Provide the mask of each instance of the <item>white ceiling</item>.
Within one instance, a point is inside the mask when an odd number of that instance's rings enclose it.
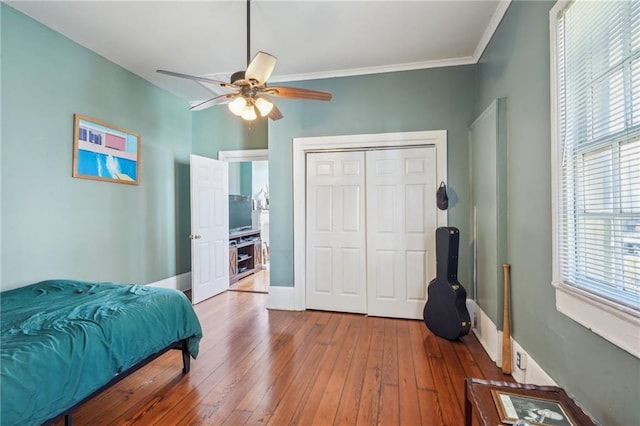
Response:
[[[276,56],[278,61],[270,82],[300,80],[475,63],[479,57],[505,12],[510,0],[425,1],[363,0],[251,0],[251,56],[261,50]],[[51,1],[7,1],[9,5],[156,85],[192,103],[211,98],[212,88],[191,81],[157,74],[156,68],[228,81],[231,73],[246,68],[246,0],[180,1]]]

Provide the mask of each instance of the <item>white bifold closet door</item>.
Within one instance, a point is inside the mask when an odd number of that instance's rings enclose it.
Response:
[[[379,316],[420,319],[426,299],[426,285],[435,273],[435,230],[437,226],[437,213],[434,194],[437,187],[435,147],[364,151],[314,153],[307,156],[307,248],[306,302],[308,308],[363,313]]]
[[[308,308],[346,312],[366,313],[366,244],[365,221],[365,152],[348,152],[312,153],[307,155],[307,233],[306,304]]]

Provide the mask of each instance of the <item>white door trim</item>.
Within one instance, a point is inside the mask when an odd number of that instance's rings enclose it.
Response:
[[[306,257],[306,153],[311,152],[358,149],[362,150],[388,148],[431,146],[436,146],[437,170],[437,182],[447,181],[447,130],[438,130],[436,131],[424,131],[393,133],[350,135],[297,138],[293,138],[293,209],[294,235],[294,305],[290,309],[297,310],[306,310],[306,286],[305,279]],[[447,212],[438,210],[438,226],[447,226]]]
[[[229,162],[240,162],[261,161],[268,160],[268,149],[252,149],[250,150],[220,151],[219,150],[218,156],[218,160]]]

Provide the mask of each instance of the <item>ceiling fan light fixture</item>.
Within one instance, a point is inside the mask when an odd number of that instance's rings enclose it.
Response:
[[[238,116],[242,116],[243,113],[247,104],[246,100],[243,96],[238,96],[231,102],[228,105],[229,110],[234,114]]]
[[[267,99],[262,97],[258,97],[255,101],[255,106],[259,111],[260,115],[263,117],[267,116],[271,111],[272,111],[274,104]]]
[[[252,121],[256,119],[257,117],[256,109],[255,109],[254,105],[250,104],[245,107],[241,115],[241,118],[248,121]]]
[[[277,58],[265,52],[258,51],[254,57],[250,60],[250,43],[251,37],[250,12],[251,0],[246,0],[247,6],[246,10],[247,14],[246,38],[247,46],[247,66],[245,70],[233,73],[229,82],[225,82],[208,78],[157,69],[158,73],[167,75],[215,85],[234,92],[219,95],[198,104],[190,107],[190,111],[197,111],[217,105],[226,103],[232,113],[248,121],[254,120],[259,117],[266,117],[275,121],[283,118],[282,113],[272,101],[270,97],[327,101],[332,100],[332,93],[293,87],[279,87],[267,86],[267,82],[275,67]]]

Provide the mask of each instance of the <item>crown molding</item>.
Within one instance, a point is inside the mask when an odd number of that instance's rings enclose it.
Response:
[[[312,80],[343,77],[357,76],[371,74],[387,73],[423,69],[474,64],[478,61],[471,57],[461,57],[441,60],[416,62],[409,63],[380,66],[349,69],[310,73],[273,76],[270,80],[271,83],[278,82],[286,82],[306,80]]]
[[[511,0],[499,0],[498,5],[491,18],[473,54],[474,63],[478,62],[485,49],[493,36],[511,3]]]
[[[472,56],[445,59],[441,60],[415,62],[400,64],[327,71],[308,73],[281,75],[275,75],[270,78],[270,83],[288,82],[310,80],[357,76],[363,75],[396,72],[453,66],[469,65],[476,64],[479,60],[494,34],[503,18],[512,0],[499,0],[496,8],[483,34],[476,47]],[[223,91],[218,92],[207,85],[200,84],[210,92],[217,95],[222,94]],[[209,78],[225,80],[226,74],[209,75]],[[199,103],[195,102],[191,105]]]
[[[349,69],[321,72],[272,76],[269,80],[269,84],[284,82],[326,79],[331,78],[356,76],[373,74],[386,73],[423,69],[474,64],[478,61],[472,57],[457,58],[433,61],[428,61],[399,64],[384,66]],[[211,93],[216,96],[229,92],[214,87],[204,83],[196,82]],[[207,78],[221,79],[222,73],[215,75],[206,75]],[[197,105],[205,100],[197,100],[199,101],[190,102],[190,106]]]
[[[479,60],[503,18],[512,0],[499,0],[496,8],[472,56],[463,57],[440,60],[416,62],[384,66],[357,68],[322,72],[273,76],[270,82],[285,82],[355,76],[371,74],[385,73],[443,67],[476,64]]]

